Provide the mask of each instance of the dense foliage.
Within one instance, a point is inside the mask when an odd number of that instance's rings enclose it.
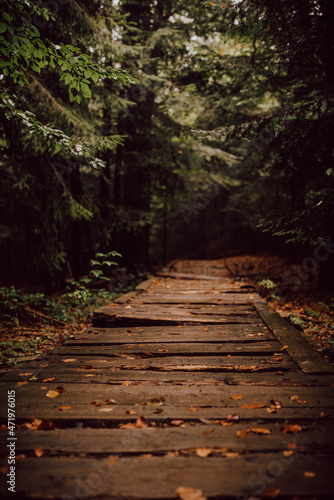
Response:
[[[55,0],[41,7],[39,1],[1,0],[0,47],[2,54],[0,83],[1,177],[0,254],[2,275],[8,280],[23,278],[60,286],[68,276],[78,280],[87,270],[93,254],[114,249],[123,254],[123,266],[140,268],[178,256],[211,257],[234,252],[290,243],[304,255],[312,255],[321,244],[329,245],[328,258],[317,261],[325,271],[331,266],[333,250],[328,243],[334,222],[333,169],[334,6],[330,0],[283,0],[279,3],[266,0],[219,1],[140,0]]]

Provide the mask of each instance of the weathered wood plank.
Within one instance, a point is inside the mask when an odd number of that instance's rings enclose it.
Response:
[[[334,498],[334,484],[328,472],[333,469],[333,458],[320,455],[316,461],[311,457],[302,455],[286,457],[281,453],[255,454],[250,457],[237,456],[228,458],[171,457],[123,458],[118,459],[107,458],[98,460],[94,458],[27,458],[19,462],[17,473],[17,493],[22,499],[27,497],[67,499],[84,497],[97,498],[107,498],[111,500],[140,499],[174,499],[179,497],[174,491],[182,485],[202,490],[206,497],[216,497],[221,499],[236,498],[249,498],[277,488],[281,498],[291,496],[319,497],[319,490],[323,498]],[[2,488],[3,498],[11,498],[10,493]],[[312,472],[312,477],[305,476],[304,472]]]
[[[154,293],[152,292],[139,295],[137,294],[131,297],[131,305],[136,304],[200,304],[231,305],[248,305],[254,303],[254,301],[260,301],[260,297],[258,294],[222,293],[215,293],[217,294],[209,293],[204,294],[202,293],[176,293],[172,294],[168,293],[163,294],[161,293]],[[118,300],[114,302],[119,302]]]
[[[219,424],[195,425],[184,428],[176,427],[151,427],[144,429],[102,429],[80,428],[59,429],[55,432],[46,432],[42,430],[29,431],[21,429],[16,430],[17,444],[15,449],[19,452],[25,452],[39,448],[43,449],[45,455],[51,455],[75,453],[84,453],[88,454],[168,452],[168,451],[193,450],[197,448],[209,448],[235,451],[239,452],[280,451],[288,450],[286,436],[282,432],[282,423],[272,422],[265,422],[260,427],[271,433],[261,435],[250,432],[242,439],[236,439],[236,431],[246,431],[253,428],[253,424],[235,424],[229,427],[223,427]],[[313,425],[314,433],[307,432],[307,425],[293,440],[297,454],[299,448],[303,448],[303,454],[319,451],[326,453],[334,452],[334,424],[329,422],[325,426]],[[0,430],[0,438],[5,442],[8,435],[8,431]]]
[[[287,351],[290,355],[305,373],[329,373],[334,371],[334,369],[330,362],[317,351],[313,347],[307,340],[305,340],[299,332],[276,312],[266,305],[257,303],[255,307],[269,328],[281,343],[288,346]]]
[[[163,387],[151,386],[113,386],[102,384],[88,385],[83,393],[82,384],[73,384],[67,383],[62,385],[62,392],[56,397],[59,405],[72,403],[83,404],[90,404],[93,400],[102,404],[110,399],[106,406],[113,406],[117,404],[125,405],[146,404],[158,404],[158,406],[173,405],[191,405],[239,408],[248,404],[261,404],[269,407],[272,399],[279,400],[284,408],[289,407],[295,408],[300,407],[332,408],[334,401],[334,387],[302,387],[297,390],[287,387],[262,387],[243,386],[242,389],[228,386],[202,387],[195,386],[190,388],[182,386],[176,388],[168,386]],[[52,390],[57,390],[58,383],[43,384],[34,382],[21,387],[20,394],[21,403],[27,401],[45,405],[50,404],[50,398],[46,397],[47,391]],[[234,398],[237,396],[243,395],[242,399]]]
[[[267,407],[249,410],[238,407],[224,407],[212,406],[205,407],[197,406],[197,412],[189,411],[190,405],[172,405],[163,406],[151,404],[147,405],[132,404],[120,405],[108,405],[96,406],[85,403],[71,402],[64,404],[63,402],[47,401],[47,404],[26,400],[17,407],[16,421],[17,425],[37,419],[50,419],[62,428],[76,427],[80,421],[86,427],[101,426],[102,421],[104,426],[112,426],[130,421],[135,422],[140,415],[152,422],[163,423],[168,423],[173,420],[178,419],[189,421],[198,421],[205,418],[205,422],[217,419],[224,420],[232,413],[236,413],[240,416],[241,422],[251,422],[255,425],[259,425],[257,420],[272,422],[307,424],[322,422],[324,418],[329,421],[333,421],[334,415],[328,407],[303,408],[284,407],[275,413],[268,413]],[[7,424],[7,408],[0,406],[0,423]],[[69,406],[69,409],[61,409],[65,406]]]
[[[131,325],[135,326],[161,324],[168,325],[185,322],[186,323],[243,323],[253,322],[258,320],[258,316],[251,307],[241,306],[230,308],[220,306],[210,305],[200,307],[193,305],[174,307],[168,307],[161,305],[150,305],[149,307],[144,305],[129,305],[124,307],[116,305],[104,306],[94,312],[93,319],[93,326],[97,326],[101,327],[111,325],[127,326]]]
[[[236,354],[223,354],[220,356],[193,356],[190,358],[186,356],[176,356],[152,357],[150,353],[137,355],[129,353],[111,357],[105,357],[101,354],[100,358],[87,356],[82,356],[75,358],[66,365],[69,371],[80,368],[84,370],[95,368],[111,369],[112,371],[123,370],[152,370],[194,372],[212,371],[213,372],[233,372],[282,371],[295,368],[295,364],[287,354],[283,354],[278,357],[272,356],[253,356],[247,357]],[[52,368],[56,374],[58,368],[63,370],[65,359],[73,359],[60,354],[54,356]]]
[[[69,344],[62,349],[62,355],[67,356],[101,356],[102,351],[104,357],[122,353],[123,354],[142,354],[149,353],[156,356],[177,355],[189,355],[187,356],[230,354],[236,353],[240,356],[253,356],[270,355],[280,351],[281,345],[278,341],[258,342],[254,342],[246,344],[229,342],[221,343],[217,342],[213,343],[209,343],[202,341],[197,343],[171,343],[133,343],[112,344],[104,345],[73,345]]]

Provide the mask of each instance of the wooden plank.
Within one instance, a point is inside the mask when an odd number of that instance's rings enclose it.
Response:
[[[189,410],[190,405],[173,405],[163,406],[151,404],[147,405],[134,404],[118,405],[108,405],[96,406],[85,403],[69,402],[65,404],[56,400],[48,400],[46,404],[35,401],[31,402],[27,399],[17,406],[16,422],[17,426],[35,419],[50,419],[61,428],[76,427],[80,421],[87,427],[91,426],[100,427],[102,422],[106,426],[113,426],[130,421],[135,422],[140,415],[152,422],[168,423],[176,419],[194,422],[200,422],[202,418],[206,422],[213,420],[226,420],[231,413],[236,413],[240,416],[241,422],[251,422],[259,426],[257,419],[266,422],[297,423],[301,425],[320,422],[324,419],[321,415],[326,414],[325,420],[333,421],[334,416],[330,408],[324,407],[284,407],[275,413],[268,413],[267,407],[249,410],[240,407],[204,406],[197,406],[197,412]],[[7,407],[0,407],[0,423],[7,425]],[[67,405],[69,409],[61,409]]]
[[[202,372],[142,371],[131,371],[131,385],[175,385],[173,386],[185,385],[190,387],[195,385],[202,386],[209,385],[213,386],[220,385],[238,386],[241,387],[246,385],[271,387],[272,386],[301,387],[314,386],[330,386],[334,384],[334,377],[309,377],[299,370],[290,370],[286,372],[266,372],[264,377],[263,372],[257,373],[228,373]],[[98,369],[85,371],[81,369],[75,369],[67,370],[66,367],[62,370],[58,369],[55,373],[52,363],[49,368],[36,373],[37,381],[41,382],[55,377],[55,381],[60,384],[68,382],[73,383],[90,384],[103,383],[111,385],[121,385],[125,382],[129,382],[126,372],[121,370],[112,372],[111,375],[109,370]],[[28,377],[26,369],[20,376],[20,372],[11,372],[7,374],[6,380],[14,383],[14,387],[18,387],[18,381],[27,381],[34,373],[33,371]]]
[[[171,272],[165,273],[161,272],[157,272],[155,276],[166,278],[180,279],[189,280],[195,280],[218,281],[222,279],[221,277],[212,276],[212,275],[201,274],[189,273]]]
[[[247,323],[245,324],[200,325],[188,325],[154,326],[127,328],[129,327],[109,328],[90,328],[81,334],[76,336],[74,340],[65,344],[75,345],[76,343],[89,344],[102,343],[124,343],[129,342],[134,343],[185,342],[198,342],[202,341],[213,342],[240,342],[251,343],[257,341],[266,342],[275,338],[271,332],[263,324],[255,323]]]
[[[288,370],[295,367],[295,364],[287,354],[283,354],[278,357],[272,356],[251,357],[239,356],[237,354],[216,356],[194,356],[190,358],[181,356],[151,357],[150,353],[139,355],[128,353],[114,358],[102,356],[98,357],[81,356],[77,359],[68,363],[68,370],[80,368],[84,370],[94,368],[112,369],[112,371],[123,370],[152,370],[194,372],[201,372],[205,371],[220,372],[256,372],[281,371]],[[60,354],[59,358],[54,355],[52,368],[56,374],[57,368],[63,370],[65,357]]]
[[[212,387],[208,386],[200,387],[196,386],[189,388],[180,385],[176,391],[174,387],[168,386],[163,387],[151,386],[113,386],[102,384],[87,385],[83,393],[82,384],[73,384],[67,383],[62,385],[62,392],[56,397],[59,405],[72,403],[89,404],[93,401],[104,402],[112,400],[108,406],[113,406],[117,404],[128,405],[156,403],[160,406],[173,405],[220,406],[234,408],[240,408],[244,405],[251,404],[261,404],[269,407],[272,400],[279,400],[284,408],[291,407],[305,407],[332,408],[334,401],[334,387],[302,387],[297,390],[287,387],[279,387],[275,386],[270,388],[259,386],[255,388],[251,386],[243,386],[242,389],[228,386],[218,386]],[[24,400],[38,404],[50,404],[50,398],[45,396],[49,390],[57,390],[58,384],[53,382],[46,385],[42,383],[33,382],[21,387],[20,396],[21,404]],[[243,399],[233,399],[237,395]]]
[[[62,348],[62,355],[67,356],[102,356],[112,356],[116,354],[141,354],[149,353],[156,356],[177,355],[189,355],[187,356],[230,354],[236,353],[241,356],[245,356],[254,355],[258,356],[272,354],[280,351],[281,345],[278,341],[258,342],[253,342],[245,344],[241,343],[225,342],[206,343],[204,340],[197,343],[192,342],[184,343],[162,343],[131,343],[113,344],[93,346],[89,345],[74,345],[70,344]]]
[[[198,448],[213,448],[219,453],[219,448],[240,452],[283,451],[288,449],[286,437],[282,432],[282,422],[266,422],[260,427],[270,433],[261,435],[250,432],[242,439],[236,439],[236,432],[245,431],[253,427],[253,423],[235,424],[229,427],[223,427],[218,424],[198,425],[187,423],[189,427],[183,428],[171,426],[165,427],[152,426],[145,429],[111,429],[79,428],[59,429],[55,432],[46,432],[42,430],[27,431],[19,428],[16,432],[17,441],[16,451],[21,453],[40,448],[44,451],[44,455],[51,455],[75,453],[97,454],[114,453],[137,453],[162,452],[186,450],[194,450]],[[329,453],[334,451],[334,425],[333,421],[321,426],[316,424],[314,427],[315,433],[309,433],[304,425],[304,431],[295,437],[295,446],[303,449],[303,454],[319,451]],[[5,442],[9,432],[3,429],[0,433],[0,438]]]
[[[287,351],[294,360],[305,373],[329,373],[334,371],[333,365],[317,351],[313,347],[297,330],[277,313],[266,305],[257,303],[255,307],[264,321],[282,345],[288,345]]]
[[[172,294],[168,293],[163,294],[150,293],[139,295],[138,294],[131,298],[131,304],[204,304],[227,305],[249,305],[256,301],[260,301],[260,296],[256,294],[224,293],[208,294],[199,293],[195,294],[191,293],[176,293]]]
[[[118,459],[106,458],[54,458],[50,457],[34,458],[27,458],[19,462],[17,473],[16,490],[20,498],[54,498],[71,499],[84,497],[114,500],[137,499],[175,499],[180,497],[174,491],[181,486],[186,486],[201,490],[205,497],[225,499],[231,498],[246,499],[278,488],[280,498],[302,496],[308,498],[316,497],[329,499],[334,497],[334,484],[328,471],[333,470],[333,458],[320,455],[315,462],[314,457],[301,455],[286,457],[280,453],[255,454],[251,456],[217,457],[208,458],[175,456],[123,458]],[[10,498],[11,493],[2,486],[1,492],[4,498]],[[305,476],[304,472],[312,472],[311,477]]]
[[[199,307],[195,306],[166,307],[157,305],[143,306],[137,305],[124,307],[115,305],[101,307],[93,313],[93,326],[97,326],[101,327],[110,325],[117,326],[135,326],[161,324],[166,325],[172,325],[176,323],[222,323],[246,323],[256,321],[258,317],[250,307],[240,306],[237,309],[217,306],[206,306]]]
[[[138,285],[136,286],[135,290],[140,291],[145,291],[149,289],[157,280],[157,278],[153,276],[149,276],[146,280],[142,282]]]

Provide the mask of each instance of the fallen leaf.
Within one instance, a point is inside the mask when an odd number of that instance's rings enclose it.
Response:
[[[146,421],[145,417],[140,416],[136,421],[135,425],[136,427],[141,429],[143,428],[147,428],[148,426],[147,419]]]
[[[49,390],[46,394],[46,396],[50,398],[54,398],[58,396],[59,396],[59,392],[55,390]]]
[[[280,409],[282,408],[282,404],[281,401],[280,401],[276,399],[272,399],[271,401],[272,405],[276,408],[274,409]]]
[[[231,426],[235,423],[232,421],[222,421],[219,423],[223,426]]]
[[[43,382],[51,382],[55,380],[55,377],[53,377],[49,378],[43,379]]]
[[[278,371],[274,372],[274,375],[283,375],[283,372],[281,371]]]
[[[291,400],[298,400],[299,398],[299,396],[297,395],[290,395],[289,398]]]
[[[71,409],[71,406],[65,405],[60,407],[59,408],[60,411]]]
[[[0,473],[3,474],[9,474],[10,471],[8,466],[5,466],[0,468]]]
[[[194,406],[190,407],[188,407],[187,410],[192,412],[196,412],[200,409],[198,407]]]
[[[283,360],[283,357],[281,356],[274,356],[274,361],[278,362]]]
[[[137,412],[133,410],[127,410],[126,413],[130,415],[134,415],[138,413]]]
[[[325,418],[329,416],[330,414],[323,411],[320,413],[319,419],[320,418]]]
[[[297,400],[297,404],[305,404],[308,402],[305,400]]]
[[[211,429],[209,430],[208,430],[202,433],[202,436],[205,436],[203,437],[207,436],[215,431],[215,429]]]
[[[276,409],[274,408],[267,408],[267,412],[271,414],[272,413],[276,413]]]
[[[290,346],[286,345],[282,347],[281,350],[281,351],[289,348],[289,347]]]
[[[247,405],[242,405],[241,408],[246,409],[253,409],[262,408],[266,406],[265,404],[245,404]]]
[[[61,386],[57,386],[56,389],[59,393],[61,393],[65,392],[65,389]]]
[[[110,456],[108,462],[107,460],[107,465],[112,466],[114,466],[118,461],[118,457],[116,457]]]
[[[295,443],[289,443],[288,446],[288,448],[292,450],[295,449],[297,448],[295,447],[297,447]]]
[[[214,448],[197,448],[196,451],[196,455],[204,458],[208,456],[212,453],[213,449]]]
[[[306,471],[303,473],[304,477],[312,478],[316,476],[316,473],[310,471]]]
[[[289,457],[289,456],[293,455],[294,451],[292,450],[285,450],[283,453],[283,454],[285,457]]]
[[[293,425],[291,425],[283,426],[281,430],[282,430],[283,433],[291,433],[295,434],[300,432],[303,430],[301,426],[297,424]]]
[[[102,408],[101,408],[97,411],[99,412],[103,412],[107,413],[108,412],[112,412],[113,410],[113,408],[110,408],[104,407]]]
[[[37,457],[41,457],[44,453],[44,450],[40,448],[36,448],[35,450],[34,448],[34,452]]]
[[[42,386],[41,385],[40,390],[47,390],[47,387],[46,386]]]
[[[202,490],[197,489],[189,487],[184,487],[182,486],[174,490],[175,492],[181,500],[207,500],[207,499],[203,494]]]
[[[20,373],[17,375],[24,376],[30,376],[34,374],[29,372],[27,373]]]
[[[66,358],[68,359],[63,359],[60,361],[67,363],[74,362],[78,360],[74,358]]]
[[[235,400],[240,400],[246,398],[244,397],[246,396],[242,395],[236,394],[238,395],[234,395],[230,397],[230,399]]]
[[[170,352],[166,349],[158,349],[158,352]]]
[[[122,383],[122,386],[130,386],[133,384],[129,381],[124,381],[126,382]]]
[[[182,424],[183,422],[183,420],[173,420],[169,423],[174,426],[178,426]]]
[[[16,383],[18,384],[16,385],[21,386],[27,383],[27,381],[20,381]]]
[[[271,430],[266,428],[257,427],[253,427],[246,430],[258,434],[270,434],[271,432]]]
[[[140,455],[141,458],[149,458],[153,457],[153,454],[149,453],[144,454]]]
[[[264,493],[264,497],[267,498],[277,498],[279,495],[281,490],[277,488],[268,488]]]
[[[33,381],[37,381],[38,379],[38,377],[34,375],[33,376],[28,379],[28,380],[32,382]]]
[[[240,416],[237,414],[229,414],[226,419],[227,421],[238,422],[240,421]]]
[[[248,434],[249,433],[248,430],[240,430],[236,432],[236,437],[239,438],[245,438]]]
[[[229,354],[227,355],[228,359],[231,359],[233,357]]]

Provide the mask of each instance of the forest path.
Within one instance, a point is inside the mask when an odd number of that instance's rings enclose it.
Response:
[[[216,499],[285,498],[334,499],[334,485],[330,472],[333,468],[334,432],[333,420],[334,378],[331,365],[302,338],[300,334],[264,303],[251,287],[233,278],[221,261],[178,261],[172,267],[143,283],[115,303],[97,310],[93,320],[94,326],[48,355],[47,359],[38,360],[9,373],[0,379],[2,394],[0,412],[1,424],[7,425],[7,391],[15,391],[17,429],[1,428],[1,498],[13,498],[8,488],[8,443],[16,451],[15,474],[15,490],[19,498],[60,499],[172,499],[193,500]]]

